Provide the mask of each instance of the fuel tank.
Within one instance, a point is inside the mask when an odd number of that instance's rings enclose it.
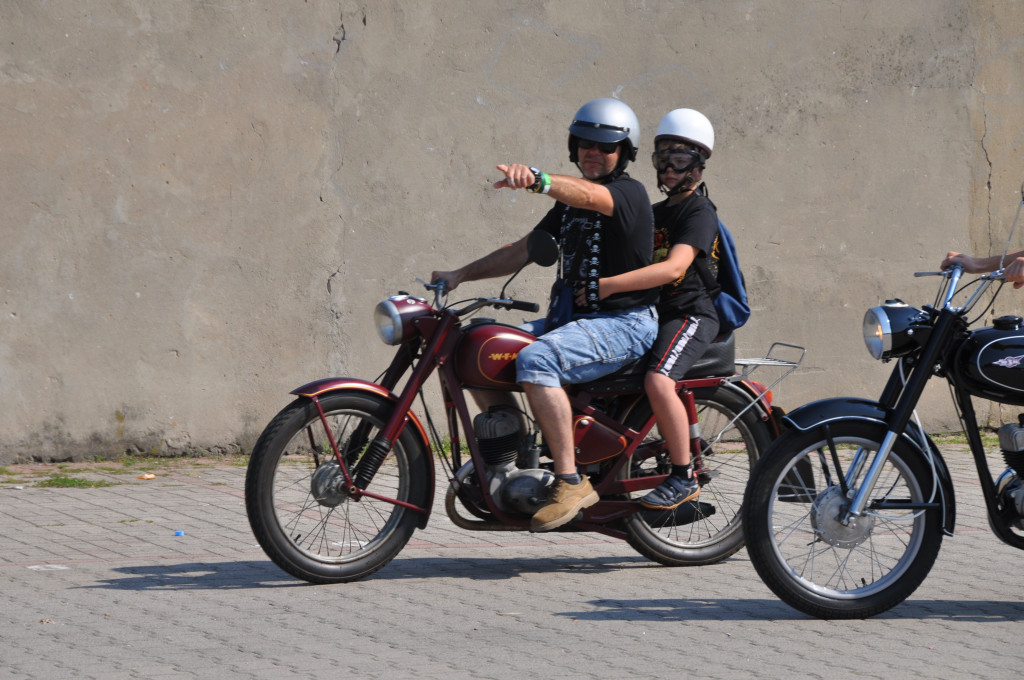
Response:
[[[994,322],[994,326],[973,331],[957,351],[955,359],[950,369],[957,384],[961,385],[972,395],[1002,403],[1024,405],[1024,326],[1020,317],[999,317]]]
[[[534,336],[513,326],[496,323],[488,320],[481,320],[467,327],[455,351],[456,372],[464,387],[504,390],[521,390],[516,382],[516,371],[515,360],[521,350],[535,340]]]

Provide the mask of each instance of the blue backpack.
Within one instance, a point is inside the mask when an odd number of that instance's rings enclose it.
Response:
[[[751,312],[748,302],[744,277],[741,271],[734,241],[730,232],[719,218],[718,223],[718,234],[715,239],[710,258],[698,258],[695,262],[698,271],[713,300],[719,319],[719,335],[724,335],[744,325],[749,318]],[[705,186],[703,195],[707,195]],[[711,259],[710,265],[706,259]]]

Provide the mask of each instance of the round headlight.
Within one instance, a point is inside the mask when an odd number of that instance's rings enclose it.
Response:
[[[378,303],[374,311],[374,320],[379,336],[386,345],[398,345],[411,339],[416,333],[416,328],[413,322],[416,318],[431,314],[431,307],[425,300],[405,295],[396,295]]]
[[[872,357],[876,359],[881,359],[883,355],[891,346],[891,330],[885,310],[881,307],[875,307],[868,310],[865,315],[862,326],[863,337],[868,350]]]
[[[904,355],[914,348],[912,324],[925,318],[922,311],[898,301],[887,301],[884,305],[872,308],[867,311],[863,321],[862,330],[865,343],[872,358],[885,360]]]
[[[397,313],[397,309],[391,299],[387,299],[378,303],[374,311],[374,319],[378,334],[384,343],[388,345],[393,345],[400,344],[401,341],[396,342],[395,338],[401,338],[401,316]]]

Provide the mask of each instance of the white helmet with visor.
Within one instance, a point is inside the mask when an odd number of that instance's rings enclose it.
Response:
[[[696,110],[685,108],[680,108],[672,111],[665,115],[659,124],[654,141],[656,145],[662,138],[670,138],[685,142],[697,147],[705,158],[710,158],[714,144],[714,132],[712,124],[706,116]]]
[[[704,169],[706,161],[710,156],[714,145],[714,130],[708,118],[696,110],[683,108],[674,110],[665,115],[659,125],[655,138],[655,149],[652,155],[652,162],[659,175],[659,188],[669,196],[691,190],[700,180],[700,171]],[[682,176],[681,180],[670,189],[662,182],[662,174],[670,170]]]

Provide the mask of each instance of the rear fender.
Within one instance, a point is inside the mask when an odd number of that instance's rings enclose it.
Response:
[[[751,409],[757,418],[769,428],[772,440],[776,438],[781,432],[781,423],[777,420],[782,410],[773,406],[769,399],[769,392],[758,388],[759,384],[752,381],[742,380],[727,380],[722,383],[721,387],[735,394],[744,401],[753,403]]]
[[[890,411],[877,402],[862,399],[841,397],[812,402],[796,409],[782,418],[784,425],[804,431],[846,420],[866,421],[877,424],[880,428],[880,439],[888,430],[887,417]],[[931,438],[921,430],[917,423],[910,421],[902,436],[926,461],[930,460],[939,483],[939,491],[943,517],[943,530],[948,535],[952,535],[955,524],[955,497],[950,473],[941,453]]]
[[[378,384],[356,378],[328,378],[314,381],[293,390],[290,394],[311,399],[318,398],[330,393],[349,390],[369,392],[378,395],[393,404],[397,404],[397,397],[390,391]],[[421,529],[426,527],[432,508],[435,491],[436,476],[435,472],[434,455],[424,428],[415,413],[409,411],[406,415],[409,423],[413,425],[412,431],[419,440],[425,452],[429,471],[428,489],[429,503],[426,512],[421,515],[419,525]]]

